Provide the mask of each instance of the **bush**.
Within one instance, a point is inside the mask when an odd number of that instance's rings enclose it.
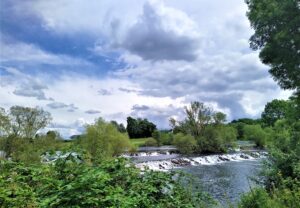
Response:
[[[160,135],[160,140],[162,145],[171,145],[172,143],[173,138],[173,134],[170,132],[161,132]]]
[[[92,158],[92,162],[100,161],[107,158],[120,154],[131,149],[130,141],[127,135],[120,133],[114,125],[106,122],[101,118],[96,121],[96,123],[92,125],[88,125],[86,128],[86,133],[84,137],[80,139],[79,144],[83,148],[88,151]]]
[[[255,142],[258,147],[264,147],[265,145],[269,135],[264,131],[260,125],[248,125],[244,126],[244,139],[246,140],[250,140]]]
[[[213,153],[220,152],[226,152],[227,148],[234,145],[234,141],[235,141],[237,137],[237,133],[236,129],[230,126],[221,125],[215,126],[216,125],[211,125],[206,127],[203,131],[202,136],[197,139],[198,145],[198,152],[209,152]]]
[[[300,207],[300,189],[296,190],[282,189],[277,189],[273,192],[270,195],[265,189],[261,188],[257,188],[248,193],[243,195],[240,202],[238,206],[240,208],[293,208]]]
[[[97,166],[90,166],[84,163],[80,164],[72,162],[71,157],[65,160],[61,159],[52,165],[30,166],[24,167],[22,164],[10,162],[0,162],[0,207],[10,207],[14,208],[25,207],[116,207],[124,208],[131,207],[157,208],[155,207],[176,207],[180,208],[193,207],[209,207],[213,203],[210,198],[201,193],[197,195],[190,190],[182,187],[181,182],[183,179],[181,175],[177,175],[177,180],[174,179],[176,173],[170,173],[146,171],[143,174],[126,160],[122,159],[115,159],[111,161],[104,161]]]
[[[153,138],[149,138],[145,141],[144,146],[158,146],[158,144],[157,140],[156,140]]]
[[[186,154],[190,154],[194,152],[197,146],[197,143],[193,136],[189,135],[185,135],[181,133],[177,133],[179,134],[174,135],[173,144],[177,147],[180,152],[181,153]]]
[[[14,161],[16,161],[26,163],[40,163],[42,154],[48,151],[56,151],[60,150],[64,148],[65,144],[62,140],[56,138],[50,137],[47,135],[40,135],[40,136],[33,139],[22,138],[14,136],[11,135],[1,139],[0,146],[0,150],[1,150],[5,151],[6,155],[12,159]]]

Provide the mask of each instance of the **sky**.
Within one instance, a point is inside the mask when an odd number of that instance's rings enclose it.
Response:
[[[268,67],[260,62],[258,52],[249,48],[249,38],[254,33],[246,16],[247,7],[243,0],[191,0],[187,1],[177,0],[50,0],[7,0],[0,2],[0,107],[7,109],[15,105],[34,107],[38,106],[51,113],[54,120],[45,130],[57,130],[65,137],[83,132],[85,125],[94,122],[96,118],[102,117],[108,121],[113,120],[126,124],[126,118],[130,116],[146,118],[154,123],[161,129],[169,128],[169,118],[173,117],[179,120],[184,118],[183,108],[193,101],[199,101],[227,114],[228,121],[242,117],[259,118],[266,103],[274,99],[287,99],[292,93],[280,89],[268,72]]]

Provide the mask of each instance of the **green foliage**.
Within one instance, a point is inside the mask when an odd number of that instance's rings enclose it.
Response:
[[[244,139],[247,140],[254,141],[258,147],[263,147],[265,146],[268,139],[270,135],[265,131],[264,130],[260,125],[245,125],[244,128]]]
[[[217,113],[213,114],[213,122],[218,125],[221,124],[225,123],[226,121],[226,114],[225,114],[221,112],[215,112]]]
[[[10,120],[10,134],[21,137],[33,139],[36,135],[37,131],[47,126],[51,120],[52,118],[49,112],[47,112],[42,109],[37,107],[35,108],[26,107],[18,106],[14,106],[10,108],[9,116]]]
[[[240,123],[251,125],[261,124],[261,120],[259,119],[243,118],[235,120],[234,119],[231,123],[231,124]]]
[[[300,23],[299,0],[246,0],[249,10],[247,14],[251,24],[255,31],[254,35],[250,39],[250,47],[256,50],[260,48],[260,58],[264,64],[267,64],[271,67],[270,72],[274,78],[283,89],[300,89],[300,82],[299,71],[300,61],[299,56],[300,42],[299,27]]]
[[[264,173],[267,177],[265,184],[268,189],[270,189],[274,186],[279,187],[282,185],[291,187],[291,186],[295,185],[297,181],[300,181],[300,156],[299,158],[300,152],[300,121],[294,123],[286,136],[288,137],[283,139],[279,142],[274,143],[274,146],[270,150],[270,159],[267,165],[268,170]]]
[[[158,143],[156,139],[152,138],[149,138],[145,141],[144,146],[158,146]]]
[[[278,100],[276,99],[272,101],[268,103],[267,103],[261,117],[262,117],[262,121],[264,125],[269,126],[274,126],[274,125],[276,121],[281,119],[285,119],[289,118],[293,116],[294,118],[293,108],[294,103],[292,101]]]
[[[61,150],[65,148],[65,143],[59,138],[61,137],[55,137],[54,139],[53,135],[46,134],[48,135],[41,135],[33,140],[24,138],[22,138],[11,135],[7,137],[4,137],[0,139],[0,150],[6,151],[5,152],[7,156],[7,157],[11,157],[12,160],[21,162],[29,164],[30,163],[40,163],[41,159],[40,156],[44,153],[48,151],[56,151]]]
[[[88,151],[92,158],[93,162],[100,161],[107,158],[120,154],[131,149],[130,141],[127,135],[120,133],[114,125],[110,123],[105,122],[104,120],[100,118],[94,124],[86,126],[86,132],[84,137],[79,140],[79,145],[83,148]]]
[[[173,143],[178,149],[181,153],[186,154],[190,154],[194,152],[197,146],[197,143],[194,137],[190,135],[185,135],[181,133],[177,133],[179,134],[174,135]]]
[[[126,129],[122,123],[119,124],[115,121],[111,121],[110,123],[114,125],[120,133],[126,133]]]
[[[128,117],[127,120],[127,131],[130,138],[144,138],[151,137],[153,132],[156,130],[156,125],[146,119],[139,119],[141,118],[135,119],[131,117]]]
[[[161,133],[157,130],[155,130],[152,134],[152,138],[156,140],[156,146],[161,146]]]
[[[213,125],[209,125],[204,129],[203,136],[198,138],[197,140],[198,144],[198,152],[226,152],[226,151],[229,146],[233,146],[233,144],[237,137],[237,133],[236,129],[230,126],[220,125],[217,126]]]
[[[137,138],[135,139],[130,139],[130,144],[131,142],[132,146],[138,147],[141,146],[145,146],[145,142],[146,142],[148,138]]]
[[[291,125],[290,121],[284,120],[277,120],[273,129],[273,144],[269,150],[269,157],[266,161],[265,167],[263,172],[264,178],[263,184],[265,188],[256,189],[247,194],[242,197],[239,207],[244,208],[242,207],[275,208],[282,208],[289,207],[293,208],[300,207],[300,131],[300,121],[296,122]]]
[[[296,208],[300,207],[300,189],[292,191],[288,189],[284,189],[276,190],[270,194],[265,190],[261,188],[257,188],[257,189],[252,190],[249,193],[242,196],[238,207],[241,208]]]
[[[97,166],[90,166],[84,163],[80,164],[72,162],[72,158],[68,158],[64,160],[60,159],[54,165],[28,166],[25,167],[21,164],[10,162],[0,162],[0,207],[25,207],[86,207],[139,207],[143,208],[160,207],[180,207],[184,208],[193,207],[209,207],[212,203],[211,199],[200,193],[197,197],[188,189],[183,188],[181,184],[182,176],[178,174],[175,180],[174,173],[169,173],[146,171],[143,174],[124,159],[115,159],[111,161],[104,161]]]
[[[189,105],[191,106],[185,106],[186,118],[183,122],[180,122],[180,125],[184,131],[184,133],[190,134],[196,138],[200,136],[202,132],[206,125],[207,125],[212,121],[214,114],[212,109],[204,104],[205,103],[197,102],[193,102]]]
[[[160,141],[162,145],[171,145],[173,141],[173,134],[170,132],[160,132]]]
[[[173,118],[170,119],[170,122],[173,129],[174,134],[178,132],[188,135],[192,135],[197,144],[193,146],[193,152],[197,153],[210,152],[225,152],[229,146],[233,146],[233,141],[237,139],[237,134],[236,130],[232,127],[224,124],[226,120],[226,114],[219,112],[215,112],[209,107],[199,102],[192,102],[190,106],[185,108],[186,113],[186,117],[184,121],[178,122]],[[175,144],[175,135],[173,142]],[[192,151],[189,149],[189,154]]]

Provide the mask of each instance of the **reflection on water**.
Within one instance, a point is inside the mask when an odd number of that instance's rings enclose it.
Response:
[[[210,194],[224,205],[229,201],[232,203],[239,201],[240,195],[250,190],[250,186],[253,187],[254,185],[253,181],[250,180],[250,178],[256,177],[261,167],[261,160],[252,160],[250,161],[230,162],[213,165],[192,166],[188,166],[180,168],[182,170],[195,176],[195,186],[201,186],[203,190]]]

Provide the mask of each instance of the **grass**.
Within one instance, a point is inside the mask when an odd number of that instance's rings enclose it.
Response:
[[[148,139],[151,138],[151,137],[147,138],[140,138],[130,139],[131,144],[135,146],[136,147],[138,147],[143,146]]]

